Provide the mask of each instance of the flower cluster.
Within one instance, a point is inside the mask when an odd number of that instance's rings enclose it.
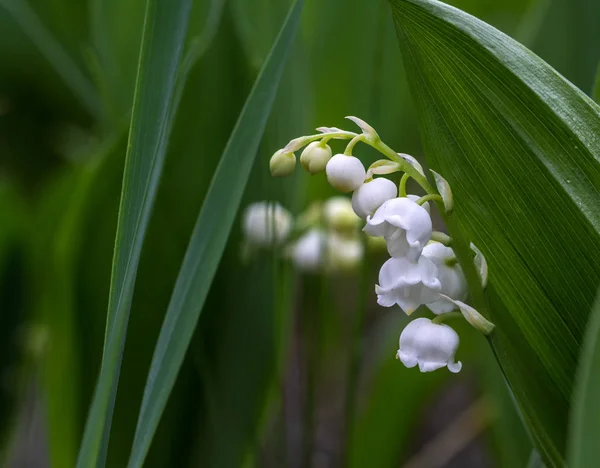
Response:
[[[282,247],[285,257],[289,259],[298,270],[305,272],[320,272],[335,273],[355,270],[360,264],[364,256],[365,244],[373,251],[381,244],[377,242],[369,242],[370,238],[365,239],[360,230],[360,219],[354,212],[349,198],[337,196],[321,202],[313,203],[302,213],[295,218],[289,211],[277,203],[261,201],[253,203],[247,206],[243,214],[242,227],[245,239],[244,253],[248,254],[257,248],[265,248]]]
[[[397,358],[408,367],[418,366],[422,373],[446,367],[452,372],[459,372],[462,365],[454,360],[459,343],[459,337],[455,330],[443,322],[453,317],[464,317],[468,323],[483,333],[490,334],[494,326],[473,308],[465,303],[468,293],[467,282],[452,246],[452,239],[444,233],[433,231],[430,203],[434,203],[445,215],[450,215],[453,208],[453,198],[449,184],[442,176],[432,171],[435,187],[430,183],[418,161],[410,155],[395,152],[383,142],[371,126],[357,117],[347,117],[361,127],[362,133],[351,132],[332,127],[317,128],[319,133],[294,139],[273,155],[270,164],[272,176],[289,175],[295,168],[296,161],[295,152],[305,146],[300,158],[302,166],[312,175],[325,171],[329,183],[335,188],[345,193],[353,192],[351,206],[357,217],[365,221],[363,230],[367,235],[384,241],[390,257],[382,266],[379,273],[379,283],[375,287],[378,304],[384,307],[397,306],[408,315],[423,305],[436,315],[433,319],[417,318],[410,322],[401,333]],[[368,169],[351,153],[358,142],[368,144],[387,158],[376,161]],[[483,288],[487,280],[487,265],[481,252],[471,243],[471,248],[475,254],[473,271],[478,271]],[[350,139],[343,153],[334,155],[328,142],[334,139]],[[405,193],[409,178],[418,183],[426,193],[421,196]],[[309,251],[308,243],[322,243],[316,234],[311,234],[313,238],[305,240],[306,246],[299,241],[296,246]],[[398,185],[383,176],[403,172]],[[346,249],[350,246],[338,244],[331,248],[331,255],[336,255],[336,249]]]

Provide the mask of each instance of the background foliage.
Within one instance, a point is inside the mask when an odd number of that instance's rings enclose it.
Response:
[[[546,463],[560,467],[565,453],[570,395],[585,325],[598,285],[596,211],[585,219],[572,193],[583,187],[569,169],[582,165],[590,186],[598,189],[597,152],[572,141],[565,152],[545,137],[552,132],[564,144],[579,129],[565,128],[565,111],[544,101],[557,83],[533,91],[510,66],[510,58],[464,33],[467,26],[434,2],[341,0],[305,1],[297,34],[278,85],[268,87],[276,96],[248,181],[230,189],[244,192],[241,204],[275,198],[295,213],[333,193],[322,177],[296,173],[292,179],[271,179],[267,170],[270,154],[289,140],[321,125],[342,126],[344,115],[357,115],[370,122],[389,145],[438,167],[456,190],[458,224],[489,255],[491,315],[503,331],[492,339],[495,357],[486,341],[464,326],[459,357],[466,366],[458,378],[441,371],[423,376],[405,368],[392,358],[405,317],[377,307],[371,294],[364,303],[356,290],[371,290],[381,258],[370,258],[360,274],[329,278],[298,275],[277,256],[263,252],[253,263],[241,263],[239,223],[219,233],[226,245],[208,294],[183,363],[143,466],[326,466],[378,467],[417,466],[525,466],[533,446],[512,398],[530,423],[535,414],[534,437]],[[0,426],[2,462],[15,467],[22,460],[59,467],[74,466],[101,365],[118,216],[128,221],[121,197],[123,174],[131,174],[135,151],[143,163],[159,145],[151,143],[147,152],[135,147],[136,130],[144,143],[164,139],[164,161],[140,255],[105,466],[127,466],[153,352],[193,229],[234,126],[293,4],[286,0],[191,1],[187,32],[169,25],[167,16],[178,10],[168,2],[149,1],[157,30],[146,24],[146,35],[158,35],[137,81],[150,104],[162,104],[162,114],[133,107],[146,0],[34,1],[0,0]],[[594,0],[457,0],[448,2],[521,41],[583,91],[592,94],[600,52],[594,41],[600,15]],[[355,403],[346,411],[347,374],[355,321],[363,307],[368,312],[359,334],[361,369]],[[490,107],[507,86],[523,100],[503,113]],[[597,107],[556,77],[567,98],[598,117]],[[438,102],[447,126],[428,126],[427,98]],[[238,147],[235,156],[250,162],[255,152]],[[463,151],[442,152],[452,136]],[[529,113],[514,120],[505,117],[522,109],[525,101]],[[552,75],[546,65],[531,57],[532,64]],[[482,191],[480,175],[494,172]],[[535,390],[524,405],[521,389]],[[171,73],[167,86],[156,72]],[[499,357],[513,396],[495,359]],[[549,250],[567,253],[560,262]],[[497,32],[485,29],[491,42]],[[358,154],[372,162],[373,153]]]

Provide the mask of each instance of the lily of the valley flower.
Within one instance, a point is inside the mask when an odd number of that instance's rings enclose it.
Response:
[[[418,365],[421,372],[430,372],[446,366],[451,372],[456,373],[460,371],[463,363],[454,361],[459,344],[458,334],[452,328],[445,324],[437,324],[426,318],[419,318],[410,322],[402,332],[399,339],[399,348],[397,356],[407,368],[411,368]]]
[[[346,237],[332,232],[327,239],[326,263],[327,269],[334,272],[338,272],[351,271],[357,268],[360,264],[363,258],[364,252],[364,247],[360,239],[356,236],[350,237]]]
[[[383,236],[386,240],[389,254],[393,257],[406,257],[412,261],[417,261],[426,243],[430,240],[432,232],[432,224],[430,216],[426,209],[407,197],[390,199],[383,203],[372,216],[367,216],[367,224],[363,230],[368,234],[374,236]]]
[[[316,141],[309,144],[302,152],[300,157],[300,161],[305,170],[312,174],[316,174],[325,170],[326,166],[332,155],[332,151],[329,145],[325,144],[321,141]]]
[[[350,199],[343,196],[337,196],[327,199],[323,204],[323,218],[327,226],[339,232],[351,232],[356,230],[359,226],[360,220],[354,212]]]
[[[301,236],[290,248],[289,254],[296,268],[302,271],[313,272],[319,270],[323,263],[326,244],[326,236],[325,232],[316,228],[310,230]]]
[[[350,271],[356,268],[362,260],[364,253],[364,248],[359,238],[343,236],[333,232],[327,232],[321,229],[315,228],[310,230],[298,239],[289,249],[288,253],[297,269],[306,272],[315,272],[323,269],[331,272]]]
[[[390,307],[396,304],[408,315],[415,311],[419,306],[439,299],[439,293],[441,285],[437,277],[437,269],[434,263],[421,255],[417,262],[413,262],[404,257],[392,258],[384,263],[379,273],[379,285],[376,285],[377,300],[378,304],[384,307]]]
[[[463,301],[466,299],[468,288],[465,277],[452,249],[438,242],[430,242],[423,250],[422,255],[430,260],[436,265],[438,273],[437,276],[441,284],[441,288],[440,293],[456,300]],[[452,302],[442,298],[426,305],[434,314],[440,314],[450,312],[456,309],[456,305]]]
[[[366,176],[366,171],[361,161],[357,158],[353,156],[341,154],[336,154],[331,158],[327,164],[326,169],[327,178],[330,184],[335,188],[345,193],[351,192],[359,188],[363,183]]]
[[[293,220],[291,213],[278,203],[266,202],[251,203],[246,209],[244,213],[242,226],[246,239],[249,244],[263,247],[281,243],[287,238],[292,228]]]
[[[365,183],[363,183],[354,193],[352,197],[352,206],[356,215],[363,219],[373,215],[378,208],[385,202],[396,197],[398,189],[394,183],[388,179],[381,177]]]

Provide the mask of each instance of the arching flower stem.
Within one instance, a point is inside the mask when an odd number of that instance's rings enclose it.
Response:
[[[439,324],[440,324],[450,319],[458,318],[462,318],[463,316],[461,312],[448,312],[450,313],[445,313],[437,315],[436,317],[432,319],[432,323]]]

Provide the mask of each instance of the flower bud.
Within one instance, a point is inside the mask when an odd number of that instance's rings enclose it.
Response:
[[[386,201],[396,197],[398,189],[394,183],[388,179],[384,178],[378,178],[369,182],[363,183],[354,193],[352,197],[352,207],[357,216],[363,219],[373,215],[378,208]]]
[[[268,246],[280,243],[286,239],[292,229],[293,219],[290,212],[277,203],[267,202],[255,202],[248,206],[245,211],[243,217],[243,230],[249,244],[259,246]]]
[[[350,199],[342,196],[335,196],[337,197],[332,197],[325,201],[323,205],[323,218],[327,226],[339,232],[350,232],[356,230],[360,222],[353,209]]]
[[[328,144],[324,144],[320,141],[316,141],[309,144],[303,151],[300,157],[300,161],[305,170],[311,174],[315,174],[324,171],[328,162],[332,156],[332,151]]]
[[[296,158],[294,152],[286,152],[283,150],[278,150],[271,158],[269,163],[270,169],[272,176],[277,177],[281,177],[289,175],[294,171],[296,163]]]
[[[337,154],[328,161],[326,168],[326,172],[329,183],[335,188],[346,193],[356,190],[362,185],[366,176],[366,171],[361,161],[357,157],[341,154]]]
[[[418,365],[421,372],[430,372],[446,366],[453,373],[460,372],[463,363],[454,361],[459,344],[459,337],[455,330],[445,324],[437,324],[426,318],[419,318],[410,322],[401,333],[399,341],[399,349],[396,355],[406,367],[411,368]]]

